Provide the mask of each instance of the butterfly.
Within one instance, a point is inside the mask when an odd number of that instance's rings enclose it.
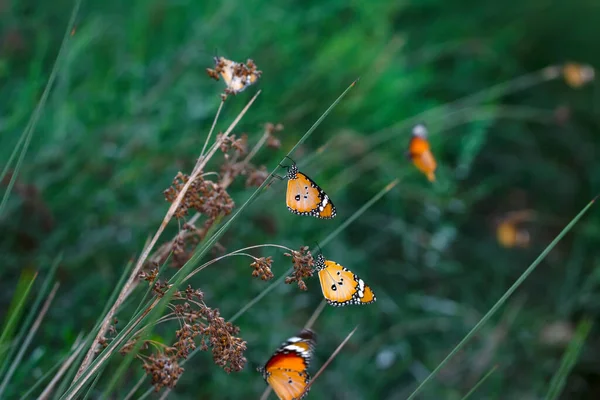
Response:
[[[594,68],[589,65],[585,65],[574,63],[568,63],[563,66],[563,77],[569,86],[576,88],[580,87],[594,79],[595,73]]]
[[[346,268],[333,261],[326,260],[322,254],[319,254],[316,259],[316,270],[318,274],[323,294],[328,304],[335,306],[342,306],[352,304],[358,305],[363,304],[369,304],[375,302],[376,298],[370,287],[365,284],[363,280]]]
[[[286,196],[286,204],[288,209],[295,214],[312,216],[323,219],[330,219],[336,217],[336,209],[329,197],[316,183],[307,176],[298,170],[295,161],[291,166],[287,167],[287,172],[286,177],[288,180]]]
[[[215,57],[214,60],[216,66],[214,70],[206,69],[210,76],[218,80],[218,74],[220,74],[227,86],[225,93],[237,94],[243,91],[249,86],[255,83],[261,75],[263,73],[256,69],[255,63],[250,59],[247,60],[246,64],[234,62],[223,57]]]
[[[409,144],[409,148],[406,154],[408,158],[410,158],[416,167],[427,176],[428,180],[432,182],[435,181],[435,177],[434,173],[437,166],[436,161],[430,150],[430,146],[427,137],[427,130],[425,126],[420,124],[413,128],[411,140]]]
[[[262,374],[266,382],[270,385],[281,400],[302,399],[309,391],[305,389],[310,380],[307,370],[316,344],[316,335],[311,329],[303,329],[298,335],[290,338],[280,346],[267,362],[264,367],[258,369]]]

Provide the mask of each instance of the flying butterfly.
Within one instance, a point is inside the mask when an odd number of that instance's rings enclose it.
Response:
[[[328,304],[335,306],[370,304],[376,301],[375,295],[370,287],[365,284],[363,280],[346,268],[333,261],[326,260],[322,254],[319,254],[316,259],[316,269],[320,282],[323,294]]]
[[[216,80],[219,80],[219,73],[227,86],[224,93],[233,94],[237,94],[243,91],[249,86],[255,83],[261,75],[261,71],[257,70],[256,65],[253,60],[248,59],[246,63],[238,63],[227,59],[223,57],[214,57],[215,65],[215,70],[207,68],[207,72],[209,76]]]
[[[333,219],[336,215],[336,208],[327,194],[311,179],[303,173],[298,170],[296,163],[292,159],[293,164],[290,166],[286,166],[287,170],[286,178],[288,179],[286,197],[286,203],[288,210],[295,214],[311,216],[323,219]]]
[[[310,377],[307,371],[316,343],[316,335],[311,329],[303,329],[298,335],[290,338],[280,346],[267,362],[264,367],[258,368],[266,382],[273,388],[279,399],[284,400],[300,399],[306,396],[308,392],[307,387]]]
[[[432,182],[435,181],[435,175],[434,173],[437,167],[436,161],[430,149],[429,143],[427,139],[427,130],[425,126],[421,124],[417,124],[413,129],[408,151],[406,152],[406,156],[411,159],[414,165],[427,176],[428,180]]]

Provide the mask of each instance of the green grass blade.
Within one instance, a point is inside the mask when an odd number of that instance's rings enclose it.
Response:
[[[462,399],[463,400],[467,400],[484,382],[495,372],[499,365],[495,365],[478,381],[475,385]]]
[[[8,349],[13,338],[13,334],[19,321],[21,315],[24,310],[25,302],[37,276],[37,272],[32,275],[30,271],[24,270],[22,273],[11,302],[2,333],[0,336],[0,348],[4,349]],[[6,359],[6,354],[2,353],[0,356],[0,360]]]
[[[59,67],[65,55],[67,49],[67,45],[70,38],[70,33],[74,25],[77,14],[82,0],[76,0],[73,10],[58,53],[56,60],[52,69],[47,83],[40,99],[25,129],[21,135],[25,137],[20,154],[5,192],[0,203],[0,216],[2,216],[7,202],[11,193],[28,148],[36,126],[49,95],[51,89],[58,73]],[[17,151],[18,144],[13,152]],[[8,165],[3,169],[8,170]],[[10,160],[13,160],[12,154]]]
[[[101,316],[106,315],[111,306],[115,301],[121,289],[125,283],[133,267],[133,262],[130,261],[124,269],[120,278],[109,298],[106,302],[105,306],[96,323],[94,328],[87,336],[85,342],[85,347],[89,347],[92,343],[102,322]],[[65,376],[63,381],[56,392],[57,394],[61,394],[66,390],[68,383],[72,381],[80,364],[85,356],[85,352],[81,352]]]
[[[101,377],[103,372],[104,372],[104,368],[102,368],[96,375],[94,379],[86,392],[82,400],[84,400],[88,399],[91,394],[92,394],[94,389]]]
[[[13,347],[20,348],[14,359],[0,386],[0,399],[10,380],[20,363],[24,355],[48,310],[55,296],[59,286],[59,284],[55,283],[54,287],[47,297],[41,310],[37,315],[36,319],[23,342]]]
[[[156,325],[154,321],[158,320],[167,306],[175,290],[169,290],[157,305],[157,306],[153,308],[147,318],[148,324],[140,336],[133,348],[121,362],[119,366],[115,371],[106,389],[105,389],[101,398],[106,399],[110,398],[110,394],[112,391],[126,374],[127,369],[141,348],[147,338],[149,338],[153,331]]]
[[[574,337],[569,344],[567,349],[563,357],[559,368],[554,375],[550,383],[550,387],[546,396],[546,400],[553,400],[558,399],[566,383],[568,376],[575,365],[583,348],[588,335],[592,327],[593,323],[591,319],[586,318],[579,322],[579,323]]]
[[[68,357],[68,355],[66,355],[61,359],[53,366],[40,378],[36,381],[34,385],[29,388],[20,398],[22,400],[33,398],[32,395],[43,383],[47,379],[55,373],[60,368],[62,364]]]
[[[5,165],[0,175],[0,182],[2,182],[3,181],[15,158],[21,148],[26,137],[25,133],[29,130],[31,120],[26,126],[17,143],[13,149],[9,158],[9,159]]]
[[[423,388],[430,380],[434,378],[450,359],[463,348],[466,344],[479,330],[503,305],[506,301],[527,278],[545,258],[558,243],[588,211],[595,202],[596,198],[582,209],[536,259],[494,305],[459,343],[448,355],[419,385],[407,400],[413,399]]]
[[[20,342],[33,322],[43,301],[46,297],[50,289],[52,281],[54,280],[55,273],[62,258],[60,254],[54,261],[31,308],[28,315],[25,320],[21,325],[21,327],[15,339],[16,344]],[[2,364],[2,368],[0,370],[0,377],[4,376],[5,372],[9,365],[9,361],[11,360],[18,349],[18,346],[12,346]]]

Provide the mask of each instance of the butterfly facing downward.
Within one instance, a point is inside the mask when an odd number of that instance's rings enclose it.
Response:
[[[406,154],[408,158],[410,158],[416,167],[427,176],[428,180],[432,182],[435,181],[435,171],[437,166],[436,161],[430,149],[429,143],[427,139],[427,128],[423,125],[419,124],[413,128],[411,140],[409,144],[409,148]]]
[[[307,176],[299,171],[295,163],[287,168],[286,178],[288,179],[286,197],[286,203],[288,210],[295,214],[311,216],[323,219],[330,219],[336,217],[336,209],[329,197],[318,185]]]
[[[323,294],[328,304],[335,306],[370,304],[376,301],[376,297],[370,287],[366,285],[362,279],[347,269],[335,262],[325,259],[321,253],[316,257],[316,266]]]
[[[316,334],[312,331],[308,329],[304,329],[296,336],[290,338],[280,346],[267,362],[264,367],[258,369],[262,374],[266,382],[273,388],[279,399],[285,400],[302,399],[307,393],[306,387],[310,380],[307,368],[310,362],[316,343]]]

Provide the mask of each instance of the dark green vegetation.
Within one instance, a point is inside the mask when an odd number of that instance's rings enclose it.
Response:
[[[5,392],[8,399],[19,396],[66,354],[79,334],[91,331],[128,262],[137,258],[169,208],[162,194],[179,170],[190,174],[217,110],[223,85],[205,76],[214,52],[240,62],[252,57],[264,74],[258,84],[226,102],[216,130],[225,130],[258,89],[263,91],[233,133],[248,133],[252,145],[260,138],[265,121],[284,123],[281,150],[262,149],[255,160],[271,170],[356,77],[362,78],[294,155],[296,162],[311,157],[302,169],[328,192],[339,210],[335,220],[325,221],[289,214],[284,205],[285,183],[277,181],[242,213],[220,242],[228,251],[270,242],[294,248],[322,241],[395,177],[402,181],[324,247],[324,254],[360,275],[377,293],[377,303],[362,307],[326,308],[314,325],[319,337],[313,373],[358,323],[357,332],[311,389],[310,399],[405,399],[506,291],[557,234],[599,192],[600,93],[595,82],[576,90],[560,79],[543,78],[540,69],[572,60],[600,66],[596,32],[600,8],[594,1],[580,0],[553,6],[543,0],[495,2],[454,1],[400,2],[367,1],[348,4],[339,0],[296,2],[247,1],[189,2],[185,1],[83,2],[71,40],[9,201],[0,218],[0,298],[5,322],[9,307],[26,291],[28,275],[40,271],[29,297],[35,297],[58,254],[63,256],[55,276],[61,287]],[[470,343],[424,389],[419,398],[462,399],[495,365],[499,366],[469,398],[539,398],[562,388],[564,398],[597,398],[600,367],[597,326],[587,326],[600,313],[598,211],[592,208]],[[0,159],[4,168],[48,80],[73,4],[64,2],[0,2]],[[317,278],[307,279],[308,292],[282,283],[235,321],[248,345],[246,369],[228,375],[212,361],[211,353],[199,353],[185,365],[186,371],[169,398],[258,398],[266,385],[254,368],[266,361],[277,345],[304,325],[322,299]],[[271,283],[251,278],[250,258],[232,257],[201,271],[191,283],[205,293],[205,302],[228,320]],[[403,157],[413,122],[428,123],[432,148],[438,160],[437,182],[432,185]],[[496,242],[495,224],[506,212],[533,209],[535,218],[524,224],[531,237],[529,248],[504,248]],[[116,398],[123,398],[144,373],[136,359],[117,385]],[[275,280],[292,265],[280,250],[261,249],[253,255],[273,256]],[[90,397],[99,398],[123,359],[117,353]],[[252,194],[240,178],[229,190],[238,208]],[[176,323],[156,327],[152,339],[172,344]],[[122,329],[144,294],[140,292],[118,315]],[[158,245],[177,234],[177,222],[172,220]],[[218,152],[207,170],[218,170],[223,156]],[[570,374],[565,382],[553,377],[557,370]],[[564,338],[548,338],[566,326]],[[471,102],[452,102],[481,92]],[[137,395],[151,387],[147,377]]]

